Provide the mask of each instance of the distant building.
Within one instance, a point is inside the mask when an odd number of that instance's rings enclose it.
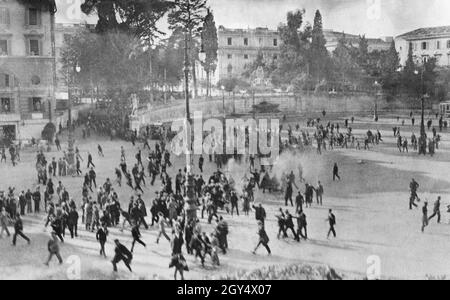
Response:
[[[218,42],[219,46],[218,53],[218,64],[216,73],[213,77],[213,83],[217,83],[220,79],[230,77],[240,77],[245,69],[245,65],[254,61],[261,50],[266,60],[277,60],[280,54],[280,48],[281,42],[278,31],[266,28],[244,29],[230,29],[223,26],[219,26],[218,31]],[[326,41],[326,47],[330,53],[334,51],[340,39],[344,34],[349,43],[356,47],[358,46],[360,36],[331,30],[324,30],[324,34]],[[390,46],[393,39],[391,36],[383,39],[379,38],[367,38],[368,44],[369,52],[387,50]],[[199,78],[206,75],[197,67]]]
[[[340,39],[345,38],[348,44],[352,45],[354,47],[358,47],[361,36],[347,33],[330,30],[324,30],[324,34],[326,41],[326,47],[329,52],[333,52],[336,48]],[[369,53],[376,51],[382,51],[387,50],[390,48],[393,37],[386,37],[384,38],[366,38],[368,45],[368,49]]]
[[[233,77],[240,77],[245,69],[245,65],[251,63],[256,59],[259,52],[263,53],[265,59],[272,60],[277,60],[280,52],[280,38],[277,30],[271,30],[267,28],[243,29],[229,29],[219,25],[218,32],[218,64],[215,79],[216,82],[222,78]]]
[[[34,137],[40,137],[42,129],[54,117],[55,99],[54,94],[55,76],[55,60],[54,37],[55,13],[56,9],[54,1],[36,1],[32,4],[23,5],[16,1],[0,1],[0,139],[22,139]]]
[[[408,58],[409,45],[411,45],[415,62],[420,64],[432,57],[436,57],[438,66],[450,66],[450,26],[438,27],[420,28],[396,37],[395,40],[396,48],[400,56],[400,61],[403,66]]]

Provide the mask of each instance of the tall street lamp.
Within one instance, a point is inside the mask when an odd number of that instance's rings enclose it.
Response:
[[[424,87],[424,68],[422,68],[420,72],[416,70],[414,72],[415,75],[419,75],[419,72],[421,77],[421,120],[420,135],[418,143],[418,147],[419,155],[421,154],[426,155],[427,137],[425,129],[424,113],[425,107],[425,99],[426,97]]]
[[[375,101],[374,114],[374,121],[377,122],[378,122],[379,117],[378,114],[378,110],[377,101],[379,96],[383,96],[382,95],[380,88],[381,90],[381,84],[377,81],[375,81],[374,85],[376,89]]]
[[[204,46],[202,42],[201,47],[201,49],[199,53],[199,59],[200,63],[203,68],[203,70],[205,70],[206,54],[204,50]],[[205,84],[207,85],[206,89],[208,92],[208,82]],[[206,94],[208,94],[207,92]]]
[[[192,33],[189,28],[185,28],[184,35],[184,73],[185,95],[186,118],[185,122],[187,147],[186,148],[186,194],[185,203],[186,219],[191,220],[196,219],[197,209],[195,191],[195,180],[191,170],[192,168],[192,158],[191,119],[190,114],[189,91],[189,74],[190,70],[189,53],[189,43],[192,37],[191,35]],[[180,4],[176,2],[172,2],[173,6],[177,6]],[[195,63],[194,61],[193,67],[195,67]]]
[[[222,114],[224,119],[226,118],[225,103],[225,86],[223,85],[221,86],[222,96]]]
[[[74,156],[74,137],[72,119],[72,95],[71,91],[73,87],[73,82],[74,76],[71,75],[74,73],[78,73],[81,71],[81,67],[80,67],[77,62],[73,67],[73,73],[70,72],[70,68],[68,71],[68,157],[69,171],[69,175],[73,175],[74,171],[75,171],[74,166],[75,161]]]

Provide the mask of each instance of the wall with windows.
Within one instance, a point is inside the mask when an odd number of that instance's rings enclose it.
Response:
[[[52,37],[52,25],[53,19],[48,7],[34,6],[35,5],[25,6],[14,0],[0,0],[0,123],[6,120],[11,121],[12,115],[15,121],[25,124],[27,120],[40,120],[44,123],[48,122],[49,117],[54,115],[54,86],[53,82],[54,64]]]
[[[13,0],[4,0],[0,2],[0,43],[1,55],[14,56],[52,56],[50,24],[51,24],[51,14],[45,9],[40,7],[24,6]]]
[[[450,35],[446,37],[431,38],[412,40],[409,39],[407,40],[400,38],[396,39],[396,48],[399,53],[400,57],[400,61],[403,66],[407,60],[409,45],[411,44],[413,51],[413,57],[416,63],[420,64],[429,59],[430,58],[435,57],[438,66],[446,67],[446,66],[450,67]]]
[[[280,39],[277,31],[265,28],[247,29],[249,30],[237,29],[227,29],[221,26],[218,28],[218,40],[219,44],[218,55],[218,63],[217,74],[218,79],[229,77],[240,77],[244,71],[245,65],[253,62],[256,58],[259,52],[261,50],[266,60],[278,59],[279,53]]]

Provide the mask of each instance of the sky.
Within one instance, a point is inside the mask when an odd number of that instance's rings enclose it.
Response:
[[[354,34],[364,34],[368,37],[396,36],[421,27],[443,26],[450,25],[450,0],[444,0],[209,0],[208,2],[213,11],[217,26],[221,25],[231,28],[244,28],[265,27],[276,29],[278,24],[285,21],[287,12],[298,9],[306,9],[306,21],[313,23],[315,10],[319,9],[322,15],[324,29],[332,29],[339,32],[343,31]],[[64,22],[75,23],[86,19],[91,23],[96,21],[95,17],[86,18],[78,8],[84,0],[56,0],[58,8],[57,22]],[[166,29],[166,24],[162,20],[160,28]]]

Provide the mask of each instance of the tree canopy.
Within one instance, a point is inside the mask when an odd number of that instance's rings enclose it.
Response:
[[[97,33],[105,33],[109,31],[120,31],[133,34],[137,37],[150,42],[157,36],[163,34],[158,28],[156,24],[165,14],[172,5],[169,1],[161,0],[84,0],[81,6],[82,11],[87,15],[96,13],[98,17],[98,22],[96,27]]]

